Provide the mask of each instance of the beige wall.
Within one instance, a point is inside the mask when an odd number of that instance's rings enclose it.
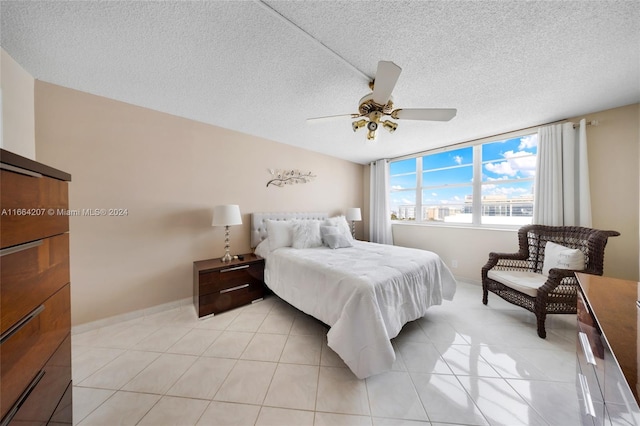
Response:
[[[622,236],[609,239],[606,250],[604,275],[633,280],[639,280],[639,227],[640,137],[640,113],[638,104],[632,105],[586,115],[587,120],[598,120],[599,125],[587,127],[593,223],[593,227],[601,229],[612,229],[620,232]],[[512,231],[398,224],[393,226],[394,244],[425,249],[438,253],[451,268],[456,277],[479,283],[481,267],[486,263],[490,251],[514,252],[518,249],[516,231]],[[455,259],[458,266],[452,267]]]
[[[18,64],[4,49],[0,49],[0,87],[2,120],[1,125],[0,147],[7,150],[31,159],[36,159],[34,115],[34,78]]]
[[[224,229],[211,227],[213,206],[219,204],[240,204],[244,225],[231,227],[231,248],[233,254],[249,252],[249,213],[257,211],[327,211],[331,214],[343,213],[346,208],[362,206],[363,166],[290,146],[41,82],[35,81],[37,157],[39,161],[71,173],[70,209],[121,208],[129,209],[126,217],[71,217],[72,322],[77,325],[186,298],[192,297],[192,261],[223,256],[224,250]],[[270,177],[267,168],[297,168],[318,175],[313,182],[279,188],[265,186]],[[361,237],[363,226],[359,223],[357,232]]]

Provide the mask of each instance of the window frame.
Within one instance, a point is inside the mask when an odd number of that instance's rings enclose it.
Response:
[[[513,139],[529,137],[537,135],[537,129],[525,129],[520,131],[466,143],[453,145],[446,147],[390,159],[389,166],[393,163],[415,158],[416,188],[392,189],[391,184],[392,178],[396,176],[414,174],[414,172],[407,172],[394,175],[389,170],[389,197],[392,193],[415,191],[414,219],[393,219],[391,206],[388,213],[392,224],[408,224],[425,226],[494,228],[503,229],[516,229],[524,225],[522,223],[510,224],[482,223],[483,199],[483,188],[492,184],[491,181],[483,181],[483,172],[486,164],[510,160],[507,158],[500,160],[495,159],[483,160],[482,155],[482,146]],[[471,222],[451,222],[424,220],[423,191],[458,187],[469,186],[472,192],[471,213]],[[471,163],[473,179],[469,184],[457,183],[423,186],[423,174],[435,170],[442,170],[457,167],[469,167],[469,165],[440,167],[436,169],[423,170],[423,157],[440,153],[454,151],[471,147],[473,158]],[[535,173],[533,176],[500,180],[499,184],[531,182],[532,188],[535,182]],[[537,144],[534,152],[525,157],[533,157],[537,159]],[[531,197],[533,206],[534,198],[532,190]],[[461,201],[463,207],[465,202]]]

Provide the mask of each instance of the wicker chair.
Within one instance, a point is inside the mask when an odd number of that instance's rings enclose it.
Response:
[[[482,267],[483,304],[488,304],[488,292],[491,291],[510,303],[520,306],[534,313],[537,318],[537,329],[539,337],[546,338],[545,321],[547,314],[563,314],[576,313],[577,291],[577,279],[573,273],[577,271],[597,275],[603,275],[604,251],[609,237],[618,236],[620,232],[599,230],[581,227],[565,226],[528,225],[518,229],[519,253],[490,253],[488,262]],[[549,269],[548,276],[542,275],[546,242],[552,242],[571,249],[579,249],[584,255],[585,269],[563,269],[555,268]],[[515,282],[522,279],[521,283]],[[502,276],[510,278],[506,280]]]

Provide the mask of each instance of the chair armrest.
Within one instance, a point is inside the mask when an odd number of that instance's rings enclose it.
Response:
[[[557,287],[562,284],[567,285],[573,284],[577,284],[577,279],[575,276],[575,272],[586,272],[582,270],[562,269],[558,268],[551,268],[549,271],[548,279],[538,290],[538,294],[547,294],[553,291]],[[563,282],[566,278],[570,278],[572,282]]]
[[[526,256],[519,252],[517,253],[506,253],[490,252],[488,261],[482,268],[482,275],[483,279],[486,278],[486,275],[489,270],[498,265],[504,261],[505,265],[511,269],[521,269],[530,270],[526,262]]]

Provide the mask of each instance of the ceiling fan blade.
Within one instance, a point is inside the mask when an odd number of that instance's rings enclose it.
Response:
[[[309,118],[307,119],[307,123],[315,123],[325,121],[329,121],[337,119],[354,118],[360,117],[362,115],[358,114],[353,113],[355,114],[345,114],[328,116],[318,117]]]
[[[452,119],[456,116],[457,112],[456,108],[418,108],[414,109],[395,109],[390,115],[394,118],[398,119],[411,120],[442,121],[448,121]]]
[[[388,101],[399,77],[402,69],[394,63],[390,61],[379,61],[375,77],[372,98],[374,102],[380,105],[385,105]]]

